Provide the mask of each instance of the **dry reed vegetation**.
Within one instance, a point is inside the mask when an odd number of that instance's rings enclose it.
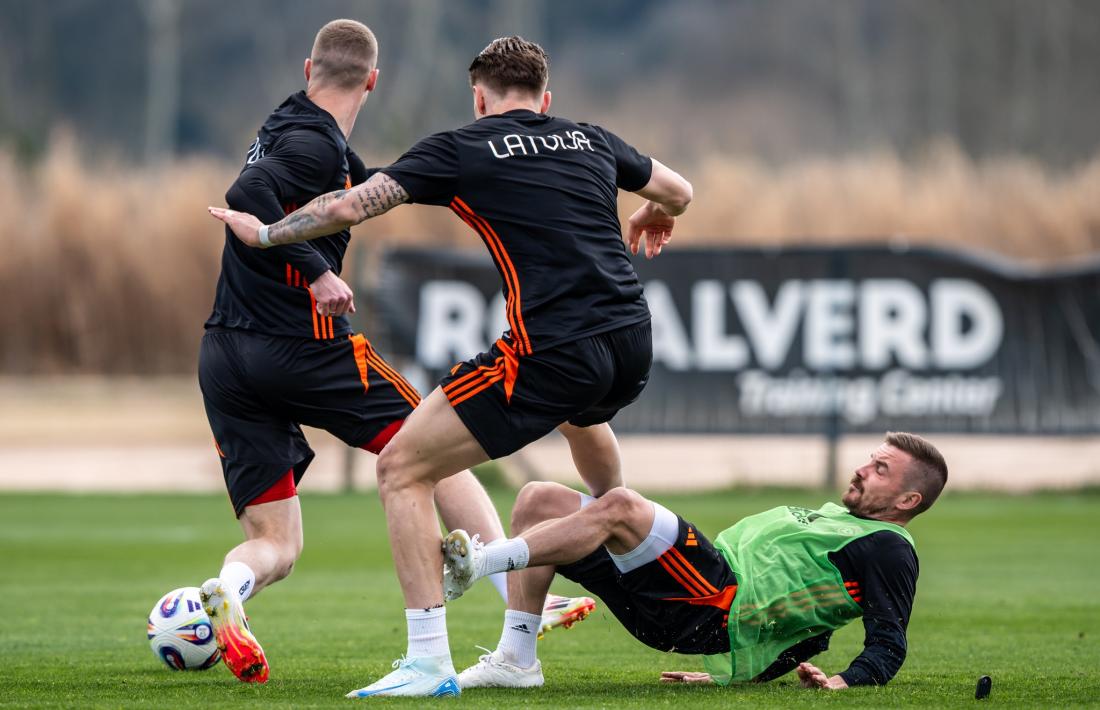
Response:
[[[9,374],[73,372],[133,374],[189,372],[193,369],[203,320],[209,312],[219,265],[222,230],[204,213],[206,204],[219,204],[236,168],[207,161],[185,161],[157,168],[135,168],[118,164],[87,164],[72,141],[61,138],[40,164],[26,169],[0,151],[0,210],[8,216],[0,226],[0,370]],[[939,147],[914,164],[887,153],[770,167],[753,160],[716,156],[696,166],[680,166],[696,186],[696,201],[680,223],[677,244],[777,244],[872,241],[904,235],[912,243],[956,244],[1044,262],[1081,255],[1100,249],[1100,156],[1067,174],[1055,175],[1022,158],[973,163],[951,147]],[[358,242],[477,245],[476,239],[444,210],[407,206],[356,230]],[[625,214],[636,206],[638,198],[628,197],[621,203]]]

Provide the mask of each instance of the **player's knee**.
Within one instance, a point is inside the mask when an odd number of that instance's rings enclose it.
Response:
[[[413,479],[409,464],[409,457],[403,450],[396,438],[382,450],[378,457],[376,465],[376,474],[379,494],[383,499],[407,487]]]
[[[276,561],[274,575],[276,579],[282,579],[290,575],[303,550],[303,540],[300,534],[296,535],[291,534],[272,541],[275,552]]]
[[[635,491],[621,487],[611,489],[592,504],[600,506],[605,521],[611,526],[633,523],[640,515],[646,514],[652,510],[652,506],[647,499]]]
[[[563,516],[563,511],[556,510],[561,506],[555,504],[555,499],[559,498],[563,490],[578,495],[558,483],[542,482],[529,482],[520,490],[513,508],[511,519],[511,528],[514,534],[523,531],[544,520]]]

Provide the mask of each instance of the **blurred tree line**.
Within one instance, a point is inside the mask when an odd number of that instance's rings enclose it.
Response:
[[[748,154],[779,163],[807,154],[834,155],[883,147],[908,155],[946,136],[975,158],[1018,152],[1059,168],[1090,159],[1100,145],[1100,97],[1096,68],[1100,66],[1100,3],[1090,0],[665,0],[232,0],[0,0],[0,142],[29,160],[43,153],[53,127],[70,126],[90,153],[144,160],[201,153],[236,159],[247,147],[262,116],[302,83],[302,65],[318,26],[335,17],[351,17],[370,24],[380,39],[382,80],[352,143],[368,154],[390,159],[419,136],[471,119],[465,70],[471,58],[494,36],[517,33],[542,43],[551,54],[555,112],[607,124],[658,156],[697,157],[722,152]]]

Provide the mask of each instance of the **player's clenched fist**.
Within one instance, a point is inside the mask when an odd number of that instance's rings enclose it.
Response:
[[[228,225],[237,237],[248,246],[255,247],[262,247],[259,237],[259,230],[264,224],[257,218],[251,214],[229,209],[210,206],[208,210],[212,216]]]
[[[310,289],[317,303],[316,307],[319,314],[323,316],[341,316],[347,313],[355,313],[352,290],[345,282],[332,271],[327,271],[310,284]]]

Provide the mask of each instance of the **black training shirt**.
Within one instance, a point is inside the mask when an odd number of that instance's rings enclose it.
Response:
[[[393,164],[380,170],[403,186],[412,202],[449,207],[483,239],[501,276],[511,337],[520,355],[648,320],[650,314],[623,241],[617,211],[617,188],[636,192],[649,182],[653,162],[613,134],[599,127],[521,109],[480,119],[460,129],[435,134],[420,141]]]
[[[323,317],[317,314],[309,284],[329,269],[339,275],[350,235],[347,230],[304,243],[279,246],[264,250],[247,247],[227,229],[213,311],[205,327],[241,328],[269,334],[321,339],[347,336],[352,331],[346,317]],[[247,154],[242,171],[225,195],[228,207],[253,214],[270,225],[320,195],[364,181],[370,173],[350,148],[334,118],[307,98],[303,91],[292,95],[267,118]]]

